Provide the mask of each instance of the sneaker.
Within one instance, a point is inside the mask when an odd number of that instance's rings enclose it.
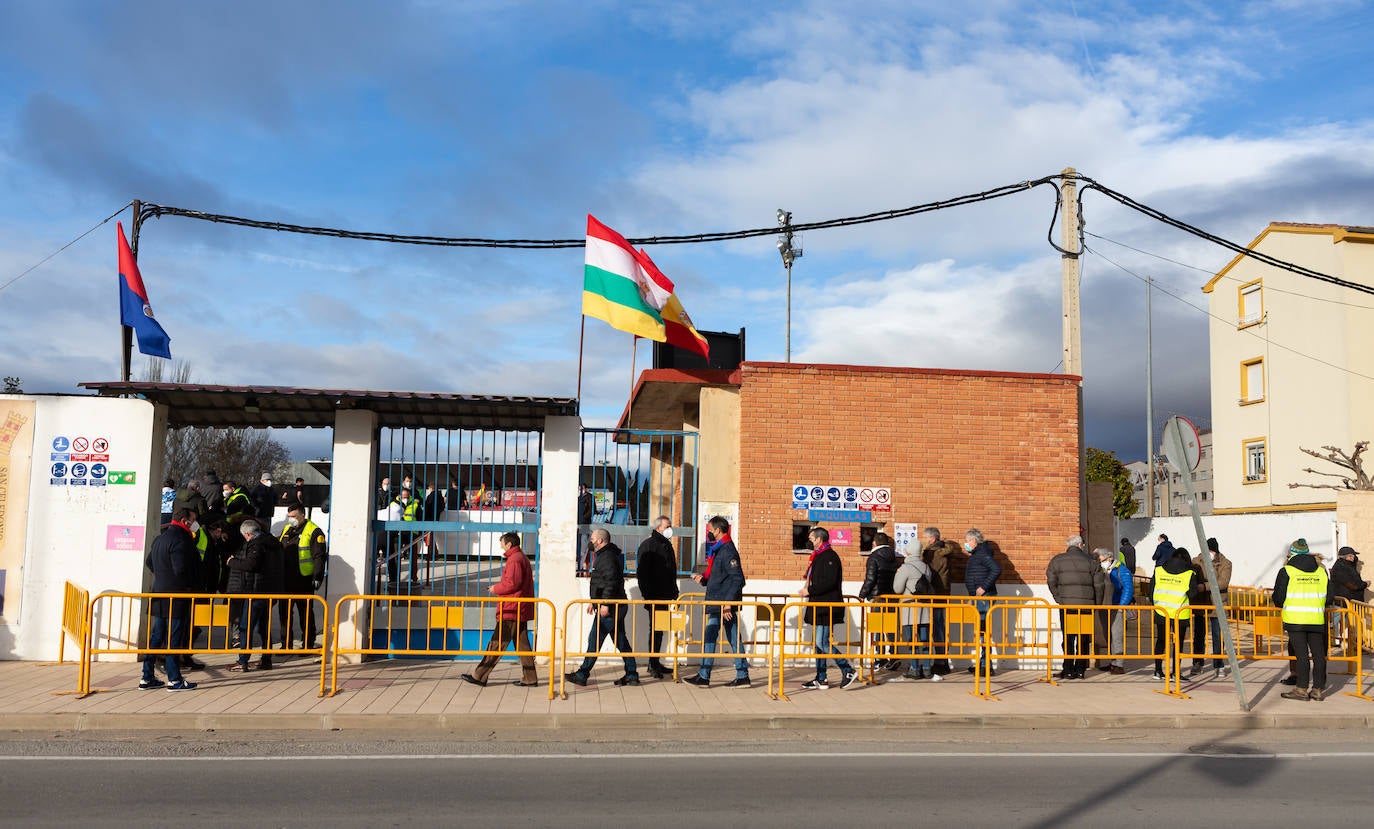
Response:
[[[703,688],[709,687],[710,683],[709,679],[703,677],[698,674],[694,674],[682,680],[685,684]]]
[[[1215,668],[1214,679],[1218,680],[1230,676],[1231,671],[1228,665]]]
[[[165,686],[167,691],[183,691],[194,690],[198,685],[183,679],[174,683],[169,683]]]
[[[930,682],[939,682],[943,681],[943,676],[938,673],[934,673],[928,677]]]
[[[1296,688],[1282,693],[1281,697],[1289,699],[1304,701],[1309,700],[1309,693],[1307,689],[1294,687]]]
[[[859,679],[859,675],[857,671],[851,671],[843,675],[841,683],[841,688],[846,689],[850,687]]]
[[[933,673],[938,676],[944,676],[952,672],[952,669],[947,660],[942,662],[937,662],[933,668]]]
[[[166,687],[166,683],[155,678],[144,678],[139,680],[138,687],[141,690],[147,690]]]
[[[638,674],[634,674],[626,673],[621,677],[613,681],[613,685],[618,686],[638,686],[640,682]]]
[[[1122,666],[1111,666],[1110,670],[1110,674],[1118,676],[1123,675],[1127,672]]]
[[[903,679],[915,681],[923,680],[926,678],[924,673],[918,672],[906,671],[902,676]],[[932,678],[937,679],[939,675],[933,675]]]
[[[1158,681],[1162,681],[1166,678],[1164,674],[1161,670],[1157,669],[1152,672],[1152,679]]]
[[[830,687],[829,683],[825,680],[817,678],[807,682],[803,683],[801,687],[806,690],[828,690]]]
[[[1325,698],[1325,693],[1323,689],[1312,687],[1309,692],[1308,698],[1313,701],[1323,701]]]
[[[586,675],[576,671],[565,673],[565,679],[566,681],[578,686],[586,686],[588,682],[588,679],[587,675]]]
[[[1203,672],[1203,667],[1200,665],[1193,665],[1187,676],[1188,679],[1195,679],[1201,676]]]
[[[725,687],[737,688],[741,687],[746,688],[753,687],[750,678],[746,676],[747,677],[738,677],[727,683]]]

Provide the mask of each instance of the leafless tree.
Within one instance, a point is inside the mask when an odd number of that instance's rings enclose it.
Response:
[[[1309,484],[1305,483],[1290,483],[1289,488],[1303,488],[1374,491],[1374,482],[1363,468],[1361,456],[1369,445],[1369,441],[1360,441],[1355,444],[1353,451],[1347,453],[1333,446],[1321,446],[1325,453],[1299,447],[1302,452],[1335,465],[1345,471],[1337,473],[1321,471],[1309,467],[1301,471],[1320,476],[1338,478],[1340,483]]]

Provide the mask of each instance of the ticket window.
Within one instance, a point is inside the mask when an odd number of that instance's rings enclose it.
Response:
[[[809,536],[810,532],[816,525],[810,522],[793,522],[792,529],[792,548],[793,552],[809,552]]]
[[[866,553],[871,552],[874,546],[874,539],[876,534],[883,530],[884,525],[880,524],[864,524],[859,526],[859,549],[861,553]]]

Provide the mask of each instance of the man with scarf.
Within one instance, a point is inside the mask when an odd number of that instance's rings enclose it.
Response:
[[[589,589],[591,600],[626,600],[623,554],[619,547],[611,542],[609,532],[603,528],[596,528],[589,534],[593,550]],[[613,604],[589,604],[586,612],[597,615],[587,641],[587,653],[596,654],[605,640],[613,637],[617,650],[624,654],[634,652],[628,641],[626,626],[628,604],[621,602]],[[566,681],[584,687],[598,658],[589,654],[576,671],[564,673]],[[640,681],[634,656],[623,656],[625,674],[612,683],[617,686],[638,686]]]
[[[830,544],[828,529],[816,527],[810,531],[810,540],[813,548],[805,575],[805,583],[798,595],[810,602],[825,603],[840,603],[844,601],[842,585],[843,576],[842,563]],[[815,678],[801,685],[806,690],[824,690],[828,688],[825,654],[837,655],[841,652],[832,645],[831,628],[836,624],[844,624],[847,610],[842,606],[815,606],[808,603],[803,616],[804,623],[813,625],[814,650],[817,655]],[[859,674],[845,658],[833,659],[842,672],[841,688],[848,688],[856,682]]]
[[[707,532],[708,575],[702,578],[706,588],[705,602],[741,602],[746,580],[742,569],[739,553],[731,538],[729,521],[720,516],[715,516],[708,521]],[[738,619],[737,609],[727,604],[707,605],[705,612],[705,628],[703,632],[703,657],[697,674],[685,679],[684,683],[700,687],[708,687],[719,636],[723,624],[726,639],[733,651],[739,655]],[[751,687],[747,659],[740,656],[735,659],[736,676],[725,687]]]

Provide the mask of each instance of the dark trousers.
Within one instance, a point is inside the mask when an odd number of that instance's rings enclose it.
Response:
[[[1192,648],[1194,654],[1192,662],[1194,667],[1200,668],[1206,663],[1203,654],[1208,653],[1207,646],[1207,633],[1210,627],[1212,643],[1211,653],[1224,654],[1224,646],[1221,638],[1220,621],[1213,611],[1206,611],[1207,620],[1197,619],[1193,627]],[[1213,668],[1220,669],[1224,664],[1224,659],[1213,657]]]
[[[170,601],[166,599],[152,599],[150,607],[151,615],[148,644],[149,649],[176,648],[189,647],[187,632],[190,609],[190,600],[178,599]],[[175,683],[182,681],[178,657],[174,655],[165,655],[164,668],[168,682]],[[153,681],[157,655],[145,655],[142,671],[142,680]]]
[[[1163,657],[1168,656],[1168,632],[1169,628],[1168,619],[1158,613],[1154,613],[1154,645],[1155,667],[1157,671],[1163,672]],[[1180,642],[1186,639],[1189,629],[1189,619],[1178,619],[1178,632]]]
[[[527,621],[500,620],[486,646],[485,650],[503,652],[510,646],[515,646],[517,651],[524,651],[519,656],[520,664],[522,669],[521,682],[532,685],[538,681],[532,644],[530,639]],[[472,673],[474,677],[483,683],[502,656],[497,653],[488,653],[478,664]]]
[[[265,651],[271,647],[269,635],[271,599],[255,599],[248,600],[246,628],[243,638],[243,647],[247,648],[252,646],[255,637],[260,647]],[[270,653],[261,653],[260,665],[265,668],[271,666],[272,660]],[[245,666],[249,661],[249,654],[245,652],[240,654],[237,661]]]
[[[1295,657],[1296,687],[1325,689],[1327,680],[1327,662],[1328,634],[1324,626],[1319,629],[1306,629],[1286,626],[1291,650]]]
[[[946,620],[946,608],[942,606],[931,608],[931,638],[934,644],[934,652],[943,654],[946,650],[947,629]],[[940,667],[947,671],[950,667],[950,662],[947,655],[933,660],[934,667]]]
[[[1087,634],[1067,633],[1063,635],[1065,657],[1062,671],[1067,675],[1077,675],[1086,673],[1089,661],[1085,658],[1091,651],[1091,636]],[[1070,619],[1077,629],[1081,629],[1082,622],[1088,618],[1088,612],[1060,610],[1061,630],[1068,631]]]
[[[654,604],[648,606],[651,632],[650,638],[651,646],[650,650],[656,653],[662,653],[662,646],[666,631],[654,628],[654,620],[658,613],[670,614],[672,604]],[[657,655],[648,659],[650,670],[666,671]]]
[[[617,650],[623,653],[633,652],[627,638],[625,622],[628,610],[628,604],[609,605],[611,612],[603,616],[596,610],[596,624],[590,632],[586,649],[589,654],[597,653],[605,639],[613,637]],[[578,669],[578,673],[588,675],[597,661],[597,656],[586,656]],[[637,665],[634,657],[623,657],[625,673],[637,675]]]
[[[389,545],[386,566],[388,578],[388,588],[394,592],[399,592],[398,588],[400,560],[403,555],[409,555],[409,579],[411,583],[417,582],[418,544],[412,547],[412,543],[419,537],[415,534],[407,531],[389,534]]]
[[[282,647],[290,649],[292,642],[293,628],[298,627],[302,630],[302,647],[308,649],[312,647],[318,634],[318,630],[314,612],[314,602],[306,598],[294,598],[289,600],[277,600],[277,608],[279,623],[282,633]]]

